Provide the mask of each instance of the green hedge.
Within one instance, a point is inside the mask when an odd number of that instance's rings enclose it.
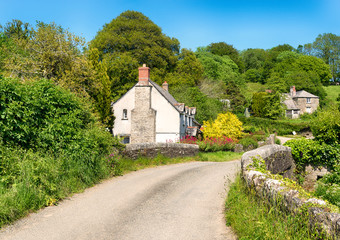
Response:
[[[245,129],[245,131],[252,132],[260,131],[264,131],[267,133],[272,133],[276,132],[279,135],[291,135],[293,131],[298,132],[308,130],[310,130],[310,125],[309,121],[284,120],[275,120],[264,118],[253,117],[247,118],[243,116],[239,116],[239,120],[243,122],[243,125]]]
[[[118,140],[112,137],[110,133],[97,124],[86,106],[76,96],[46,80],[25,83],[11,79],[0,79],[0,205],[0,227],[30,212],[54,203],[73,192],[79,191],[107,177],[116,173],[116,158],[112,153],[114,149],[121,146]]]
[[[309,164],[316,166],[326,166],[332,170],[338,165],[340,164],[340,145],[330,145],[309,139],[301,138],[299,139],[295,139],[287,141],[284,145],[290,147],[291,147],[293,157],[297,166],[298,170],[303,170],[304,167]]]

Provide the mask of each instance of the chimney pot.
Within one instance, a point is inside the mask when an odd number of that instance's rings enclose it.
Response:
[[[144,63],[142,68],[141,66],[138,70],[139,70],[139,78],[138,85],[148,86],[149,85],[150,75],[150,68],[145,66],[147,65],[145,64]]]
[[[296,94],[296,91],[295,86],[291,86],[290,90],[290,94],[293,98]]]
[[[162,88],[166,91],[168,91],[168,83],[166,81],[162,84]]]

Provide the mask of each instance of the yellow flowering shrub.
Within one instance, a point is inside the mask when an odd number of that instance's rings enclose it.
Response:
[[[202,130],[205,138],[214,138],[227,137],[233,139],[237,139],[241,138],[243,134],[242,131],[243,130],[242,123],[237,117],[236,115],[230,112],[226,112],[228,113],[220,113],[214,121],[204,121]]]

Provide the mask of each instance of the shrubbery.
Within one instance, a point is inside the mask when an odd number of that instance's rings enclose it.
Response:
[[[115,156],[109,157],[116,147],[121,147],[119,140],[114,138],[100,126],[96,124],[89,110],[82,102],[69,92],[58,87],[46,80],[24,83],[11,79],[1,79],[0,84],[0,165],[0,226],[24,215],[28,212],[52,204],[71,193],[85,188],[97,182],[101,179],[117,173],[118,166],[115,160]]]
[[[207,152],[227,151],[229,151],[233,149],[235,142],[233,139],[225,137],[215,138],[208,138],[202,139],[190,136],[185,136],[184,138],[180,139],[180,143],[191,144],[198,144],[200,151]]]
[[[230,112],[226,112],[228,113],[220,113],[214,121],[204,121],[203,123],[204,127],[202,127],[204,137],[207,138],[218,138],[225,137],[233,139],[238,139],[243,135],[242,130],[243,130],[242,126],[242,122],[237,118],[237,116]]]
[[[337,165],[333,171],[329,174],[327,174],[317,182],[317,187],[315,191],[315,196],[319,196],[340,208],[340,165]]]
[[[296,164],[298,170],[303,170],[306,165],[310,164],[316,166],[326,166],[331,169],[340,164],[340,145],[336,145],[332,146],[309,139],[302,138],[300,139],[295,139],[287,141],[284,145],[292,148],[292,154]]]
[[[335,144],[340,144],[340,111],[334,106],[329,109],[322,110],[317,112],[317,117],[312,120],[312,122],[311,129],[316,140],[317,140],[330,144],[337,143]]]
[[[246,132],[250,132],[263,131],[267,133],[276,133],[281,136],[284,135],[291,135],[293,131],[298,132],[306,130],[309,130],[311,124],[307,121],[303,121],[283,120],[274,120],[266,118],[262,118],[254,117],[247,118],[243,116],[239,116],[239,118],[243,123]]]

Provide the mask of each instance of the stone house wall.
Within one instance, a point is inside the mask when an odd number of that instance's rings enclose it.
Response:
[[[311,109],[311,113],[318,109],[319,103],[319,98],[310,98],[310,103],[307,103],[307,98],[294,98],[294,101],[296,104],[300,109],[300,114],[306,113],[307,111],[307,107],[310,107]]]

